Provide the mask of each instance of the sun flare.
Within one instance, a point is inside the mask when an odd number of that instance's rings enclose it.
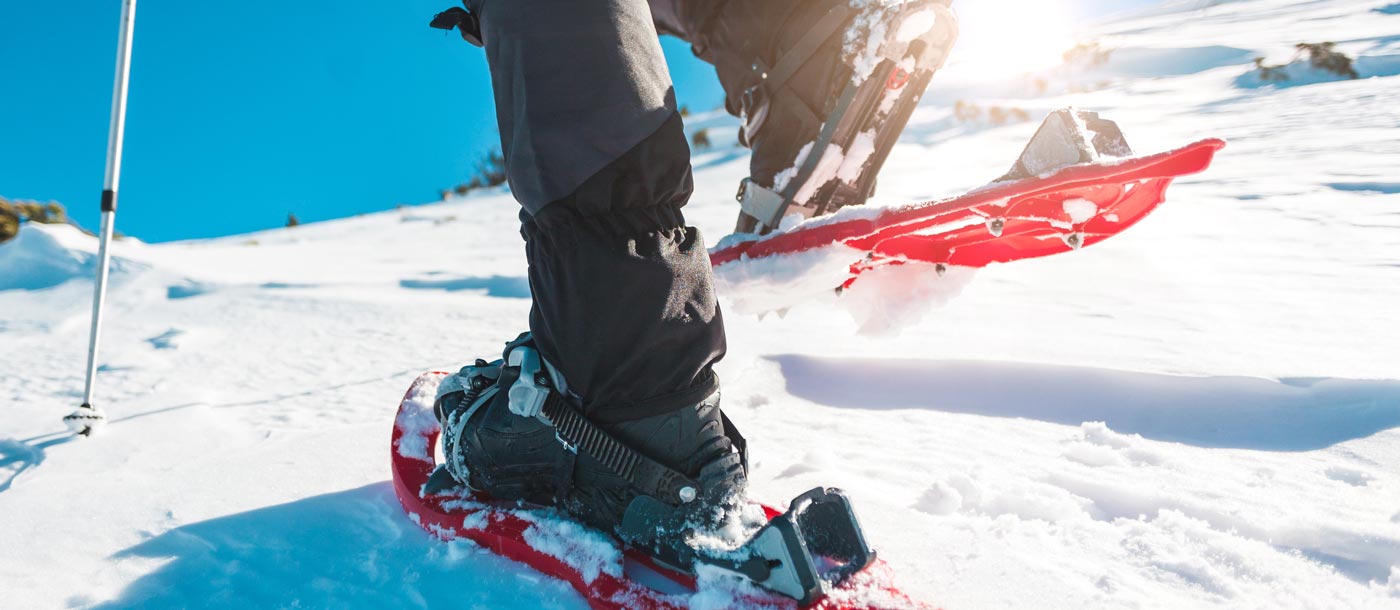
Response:
[[[968,3],[958,6],[962,35],[952,57],[954,63],[986,77],[1006,78],[1055,66],[1063,61],[1062,54],[1075,45],[1074,29],[1070,16],[1061,4],[1053,1],[1021,0],[983,0],[975,3]]]

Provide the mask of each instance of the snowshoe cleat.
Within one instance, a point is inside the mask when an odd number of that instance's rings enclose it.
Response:
[[[793,499],[785,513],[774,515],[755,533],[735,549],[719,550],[694,546],[685,540],[696,526],[682,514],[648,498],[640,498],[629,507],[619,532],[625,541],[644,550],[663,563],[693,575],[701,565],[720,569],[745,578],[762,587],[798,601],[799,605],[806,606],[870,565],[876,554],[868,545],[847,497],[840,489],[818,487]]]
[[[753,61],[754,84],[743,91],[739,111],[744,120],[739,140],[753,149],[750,177],[742,181],[736,197],[742,206],[735,232],[765,234],[778,227],[786,216],[794,213],[806,218],[823,215],[845,206],[863,204],[873,193],[876,176],[935,72],[942,67],[957,36],[957,19],[944,0],[913,0],[901,2],[872,2],[856,7],[843,0],[818,15],[789,22],[783,30],[796,30],[802,34],[781,42],[772,66],[761,60]]]
[[[1098,113],[1068,107],[1052,111],[1045,119],[1022,151],[1011,170],[993,182],[1000,182],[1037,177],[1069,166],[1095,163],[1104,158],[1129,158],[1133,153],[1118,125],[1113,121],[1100,117]]]

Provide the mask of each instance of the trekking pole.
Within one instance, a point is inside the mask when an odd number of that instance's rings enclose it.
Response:
[[[83,403],[76,411],[64,417],[65,423],[76,433],[86,436],[91,434],[106,421],[102,410],[93,404],[99,340],[110,262],[109,246],[113,233],[120,175],[130,57],[135,17],[136,0],[124,0],[118,44],[116,73],[114,86],[104,185],[101,200],[101,215],[99,257],[93,301],[93,308]]]

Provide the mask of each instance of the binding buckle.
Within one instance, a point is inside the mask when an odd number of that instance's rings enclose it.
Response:
[[[746,178],[741,181],[736,198],[744,212],[757,219],[767,228],[776,228],[780,222],[789,204],[788,200],[781,194],[776,191],[763,187],[755,183],[750,178]]]

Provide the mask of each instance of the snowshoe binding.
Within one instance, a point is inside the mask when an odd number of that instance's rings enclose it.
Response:
[[[806,605],[875,560],[845,497],[839,490],[818,488],[794,500],[786,513],[770,512],[746,499],[747,457],[745,440],[720,409],[718,392],[695,406],[653,416],[603,425],[591,421],[580,412],[563,376],[538,354],[528,332],[507,345],[503,358],[493,362],[479,360],[440,381],[432,409],[440,427],[445,459],[420,488],[423,498],[459,490],[474,498],[557,507],[576,520],[613,535],[663,567],[693,576],[702,565],[726,570]],[[734,530],[748,535],[735,540]]]
[[[717,394],[692,407],[650,417],[610,424],[605,427],[588,419],[579,411],[562,374],[539,355],[528,332],[508,344],[502,359],[490,363],[479,360],[441,382],[433,408],[444,435],[445,470],[454,481],[497,499],[559,506],[576,517],[607,531],[617,526],[631,497],[644,493],[676,506],[700,499],[718,503],[738,494],[744,489],[743,439],[719,410]]]

